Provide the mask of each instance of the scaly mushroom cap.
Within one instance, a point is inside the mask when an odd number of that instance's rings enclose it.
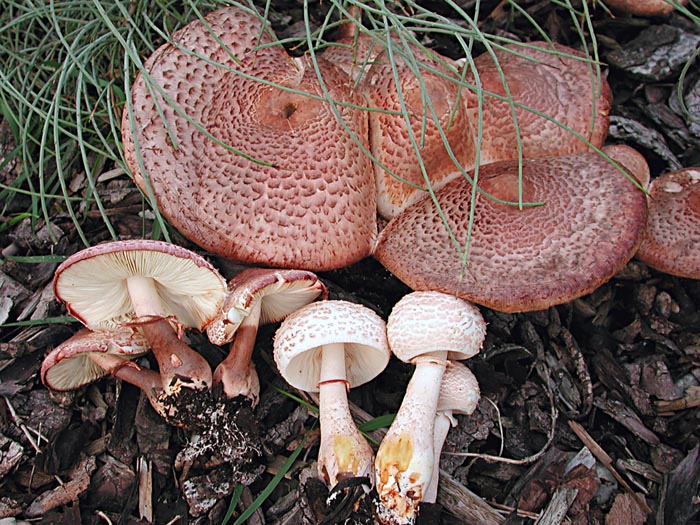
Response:
[[[263,29],[257,16],[238,7],[227,7],[210,14],[204,22],[197,20],[174,34],[171,41],[160,48],[146,61],[145,70],[157,86],[155,100],[142,73],[134,82],[132,92],[134,126],[127,107],[123,115],[122,134],[127,164],[145,193],[151,185],[159,209],[165,217],[189,239],[211,252],[240,262],[285,268],[291,267],[318,270],[342,267],[366,256],[376,232],[374,184],[368,159],[345,128],[354,133],[356,142],[365,143],[368,131],[366,113],[347,104],[363,105],[360,97],[350,92],[346,75],[319,57],[318,63],[329,97],[344,103],[335,106],[343,121],[342,125],[328,102],[311,97],[325,97],[309,58],[291,58],[280,44],[258,48],[256,44],[270,44],[272,37]]]
[[[643,16],[659,16],[667,14],[671,12],[675,9],[670,1],[660,0],[605,0],[605,5],[614,10],[632,15]],[[687,0],[674,0],[674,4],[687,5]]]
[[[687,168],[675,172],[667,173],[653,180],[650,186],[650,195],[649,216],[636,257],[650,266],[660,271],[682,277],[700,279],[700,168]]]
[[[619,271],[635,253],[646,218],[646,197],[633,183],[594,152],[571,155],[528,160],[523,163],[523,199],[524,203],[545,202],[543,206],[519,207],[500,203],[479,194],[476,199],[473,227],[466,266],[453,243],[431,199],[424,199],[392,220],[380,235],[374,255],[390,271],[414,290],[438,290],[505,312],[531,311],[566,302],[592,291]],[[451,182],[436,194],[437,200],[457,241],[465,242],[469,233],[471,184],[461,178]],[[478,184],[482,190],[502,200],[513,202],[518,200],[518,161],[505,161],[481,167]]]
[[[213,344],[222,345],[231,341],[244,318],[248,316],[255,301],[261,301],[260,321],[259,325],[280,321],[293,312],[315,300],[327,298],[327,289],[317,276],[311,272],[300,270],[288,270],[249,268],[234,277],[229,283],[229,291],[220,313],[207,327],[207,336]]]
[[[470,415],[475,411],[478,405],[480,397],[480,389],[477,379],[468,367],[459,362],[448,361],[442,380],[440,387],[440,396],[438,401],[437,412],[448,412],[452,415],[455,414]]]
[[[56,298],[66,303],[67,311],[90,329],[112,329],[135,320],[135,314],[127,286],[128,277],[139,275],[154,279],[160,300],[167,316],[174,316],[182,326],[203,329],[220,310],[224,300],[226,289],[225,281],[214,267],[201,257],[185,248],[159,241],[134,239],[99,244],[76,253],[64,261],[55,272],[53,287]]]
[[[365,33],[343,37],[332,43],[323,51],[322,57],[327,61],[332,63],[337,67],[341,69],[356,83],[362,80],[378,57],[384,49],[381,43]]]
[[[477,307],[455,296],[435,291],[411,292],[397,302],[393,308],[387,322],[387,335],[391,351],[402,361],[411,362],[420,355],[437,351],[448,351],[447,359],[454,360],[468,359],[480,352],[486,333],[486,324]]]
[[[439,187],[445,178],[459,170],[459,165],[468,170],[473,166],[475,151],[465,105],[460,97],[464,90],[459,87],[459,73],[449,60],[435,53],[429,58],[423,50],[413,46],[405,47],[396,42],[392,47],[395,71],[391,64],[388,50],[378,54],[360,86],[368,100],[369,107],[378,109],[370,111],[370,143],[372,153],[377,160],[374,165],[377,187],[377,210],[382,217],[390,219],[424,196],[427,185],[416,151],[417,146],[431,185],[434,189]],[[412,54],[419,65],[409,67],[402,54]],[[406,121],[408,116],[410,131]]]
[[[596,147],[601,147],[607,134],[609,112],[613,95],[606,80],[596,78],[594,65],[573,57],[585,57],[582,53],[562,45],[539,42],[531,42],[526,45],[504,46],[511,51],[497,50],[495,55],[502,70],[513,101],[549,116],[581,135]],[[587,151],[589,147],[570,132],[526,109],[514,107],[525,159]],[[509,103],[484,93],[483,102],[483,130],[480,161],[482,165],[498,161],[516,159],[518,153],[515,127]],[[484,53],[474,60],[483,90],[505,97],[506,93],[496,64],[490,54]],[[479,119],[476,93],[467,89],[462,89],[476,142]],[[476,82],[470,73],[466,80],[475,86]]]
[[[132,359],[149,351],[149,346],[144,337],[134,330],[127,328],[93,331],[83,328],[67,340],[52,350],[44,359],[40,372],[41,381],[50,389],[58,391],[67,391],[79,388],[105,376],[108,372],[94,362],[90,357],[90,353],[110,353],[122,359]]]
[[[645,158],[642,154],[632,148],[625,145],[620,144],[618,145],[611,145],[604,148],[605,153],[613,159],[624,168],[628,175],[633,176],[639,183],[641,187],[648,189],[651,178],[650,170]]]
[[[298,389],[309,392],[318,392],[318,385],[321,369],[321,347],[328,344],[343,343],[345,347],[345,360],[347,380],[351,388],[366,383],[378,375],[388,364],[390,353],[386,337],[386,324],[375,312],[361,305],[343,301],[334,300],[311,303],[287,317],[276,332],[274,343],[274,358],[280,373],[289,384]]]

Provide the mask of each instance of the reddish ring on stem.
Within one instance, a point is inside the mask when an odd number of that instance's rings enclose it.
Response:
[[[346,391],[349,392],[351,387],[350,388],[350,384],[348,380],[343,378],[339,378],[337,379],[331,379],[320,381],[317,383],[317,387],[320,387],[321,385],[335,383],[344,383],[346,388]]]

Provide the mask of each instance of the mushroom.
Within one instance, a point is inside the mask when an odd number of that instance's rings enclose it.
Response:
[[[392,40],[392,44],[374,58],[367,74],[363,79],[360,88],[367,98],[370,109],[370,143],[372,154],[377,160],[374,165],[377,188],[377,211],[383,218],[390,219],[424,196],[429,185],[434,189],[438,189],[446,177],[459,174],[459,168],[469,169],[474,165],[475,149],[466,109],[461,97],[464,90],[459,86],[460,73],[450,60],[433,51],[429,54],[416,46],[408,45]]]
[[[649,192],[649,216],[636,257],[648,265],[660,271],[681,277],[700,279],[700,168],[687,168],[661,175],[651,182]]]
[[[376,233],[375,188],[367,152],[367,116],[360,95],[351,92],[346,74],[318,56],[315,65],[309,57],[291,58],[281,44],[273,44],[273,36],[256,12],[232,5],[215,11],[202,20],[195,20],[177,32],[145,62],[144,72],[136,78],[121,124],[126,163],[144,192],[155,197],[154,203],[171,224],[204,249],[237,262],[284,268],[324,270],[345,266],[368,255]],[[317,65],[323,81],[322,86],[315,70]]]
[[[480,165],[519,158],[516,128],[508,95],[512,100],[522,146],[523,158],[563,155],[590,150],[589,146],[570,131],[580,135],[596,147],[602,146],[608,131],[608,116],[612,101],[611,89],[604,77],[596,77],[594,67],[584,54],[572,48],[555,43],[541,42],[530,42],[526,44],[510,44],[494,51],[495,59],[487,52],[473,59],[483,92],[482,105],[482,119],[483,133],[480,145]],[[479,95],[476,90],[464,89],[463,96],[475,141],[478,133],[479,117],[478,107]],[[477,81],[471,70],[465,80],[476,87]],[[556,122],[570,129],[563,129]],[[507,93],[501,71],[508,89]],[[539,115],[547,115],[551,120]]]
[[[258,377],[251,359],[258,327],[263,324],[278,322],[303,306],[319,298],[327,298],[326,286],[311,272],[300,270],[285,270],[250,268],[243,271],[230,281],[228,288],[229,292],[221,312],[207,327],[207,335],[212,343],[222,345],[232,341],[229,354],[216,368],[213,375],[214,388],[221,387],[227,398],[242,396],[249,398],[253,407],[257,404],[259,393]]]
[[[141,368],[129,360],[149,352],[148,342],[138,331],[127,327],[94,331],[84,328],[80,330],[70,338],[52,350],[44,359],[40,372],[41,381],[51,390],[60,391],[75,390],[109,374],[134,385],[142,390],[155,410],[163,416],[167,417],[167,408],[163,405],[161,396],[163,392],[160,375],[154,371]]]
[[[302,391],[319,393],[320,445],[318,464],[319,477],[332,489],[340,481],[348,478],[368,476],[372,472],[373,451],[352,420],[347,399],[347,389],[366,383],[379,374],[386,366],[390,357],[384,321],[370,309],[350,302],[333,300],[312,303],[296,311],[285,319],[276,333],[274,341],[274,357],[281,376],[292,386]]]
[[[183,387],[206,391],[211,385],[211,370],[205,359],[181,340],[178,333],[182,327],[192,327],[202,330],[219,311],[224,300],[226,283],[215,268],[198,255],[184,248],[164,242],[147,240],[124,240],[96,245],[70,256],[56,270],[53,283],[55,297],[64,302],[69,313],[93,330],[132,326],[142,331],[158,362],[163,388],[166,394],[176,393]]]
[[[434,422],[434,438],[433,442],[434,456],[433,469],[430,481],[423,493],[423,503],[436,503],[439,480],[439,473],[440,457],[443,446],[450,428],[457,425],[456,415],[470,415],[476,410],[480,397],[480,391],[478,382],[472,371],[460,362],[448,361],[441,382],[437,409]]]
[[[392,220],[380,234],[373,256],[413,290],[435,290],[453,294],[473,302],[504,312],[517,312],[538,310],[569,301],[591,292],[618,272],[636,252],[646,218],[646,197],[638,187],[608,162],[595,153],[580,153],[568,155],[524,160],[522,177],[522,201],[543,204],[518,208],[519,180],[517,161],[505,161],[483,166],[479,172],[478,185],[482,194],[476,195],[472,225],[470,203],[473,188],[465,178],[455,179],[436,193],[440,213],[431,199],[422,200]],[[468,251],[465,255],[457,244],[468,242]],[[489,195],[510,203],[496,202]]]
[[[459,298],[438,292],[426,291],[409,293],[396,303],[388,319],[387,332],[390,348],[397,358],[416,367],[396,416],[380,445],[375,462],[375,478],[379,500],[378,517],[383,523],[409,524],[414,522],[436,466],[434,462],[434,422],[439,403],[440,387],[448,360],[467,359],[480,352],[486,333],[486,325],[478,309],[473,305]]]
[[[332,63],[350,77],[355,86],[361,82],[378,56],[384,49],[379,36],[373,37],[366,33],[351,30],[357,27],[353,24],[348,22],[342,26],[350,31],[339,31],[339,38],[333,42],[329,43],[328,47],[323,50],[322,57],[327,61]]]
[[[636,150],[628,146],[621,144],[616,145],[609,145],[604,148],[605,153],[624,168],[627,174],[635,178],[642,188],[648,189],[650,184],[651,176],[649,167],[644,156]]]
[[[605,0],[605,5],[616,11],[632,15],[648,17],[665,15],[675,10],[677,6],[685,6],[688,0],[676,0],[672,1],[662,0]]]

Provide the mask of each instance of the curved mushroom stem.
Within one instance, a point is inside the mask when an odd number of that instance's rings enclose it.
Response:
[[[142,368],[131,361],[123,359],[112,354],[97,352],[92,352],[89,354],[92,361],[116,378],[131,384],[137,387],[145,394],[152,406],[158,414],[167,419],[168,413],[161,400],[162,392],[161,376],[156,372],[152,370]]]
[[[378,517],[382,523],[411,524],[415,522],[420,504],[431,478],[434,466],[434,422],[439,396],[439,388],[446,366],[447,352],[435,352],[415,359],[416,367],[399,410],[379,448],[375,463],[375,472],[379,503]]]
[[[435,416],[434,423],[434,439],[433,444],[434,462],[433,469],[430,481],[424,492],[423,498],[423,502],[430,503],[435,503],[437,499],[437,494],[439,481],[440,461],[441,452],[448,433],[451,427],[457,424],[456,420],[453,416],[451,411],[438,411]]]
[[[261,311],[261,301],[255,301],[250,312],[241,323],[237,330],[228,355],[216,368],[213,374],[213,384],[215,389],[221,387],[226,397],[230,399],[240,396],[244,396],[250,400],[252,408],[258,404],[260,387],[257,373],[252,360],[252,356],[259,324]]]
[[[359,431],[352,418],[349,408],[347,396],[347,381],[344,344],[329,344],[323,346],[319,391],[319,411],[321,439],[318,461],[319,475],[331,489],[342,479],[367,476],[371,473],[374,456],[369,444]]]
[[[206,390],[210,388],[212,381],[212,375],[210,367],[205,359],[181,340],[166,317],[153,279],[142,276],[133,276],[128,278],[127,283],[129,292],[137,317],[146,320],[141,327],[143,332],[151,347],[158,363],[163,387],[167,394],[175,392],[181,387],[185,387],[199,390]]]

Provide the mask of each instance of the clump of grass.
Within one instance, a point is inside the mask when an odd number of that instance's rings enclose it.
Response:
[[[81,227],[85,213],[94,205],[100,210],[102,219],[111,236],[117,238],[98,192],[97,177],[106,169],[123,169],[119,131],[126,86],[142,65],[142,57],[147,56],[172,32],[194,17],[195,4],[180,5],[174,2],[81,1],[71,0],[56,2],[23,2],[10,0],[4,3],[0,16],[0,112],[12,131],[17,147],[16,157],[20,165],[19,177],[0,189],[0,204],[6,211],[19,193],[30,196],[29,215],[35,220],[41,218],[48,223],[56,212],[69,214],[85,246],[91,243]],[[75,194],[69,188],[70,181],[78,174],[84,174],[87,183],[82,191]],[[215,9],[218,2],[198,2],[198,9]],[[163,231],[165,223],[159,218]]]

